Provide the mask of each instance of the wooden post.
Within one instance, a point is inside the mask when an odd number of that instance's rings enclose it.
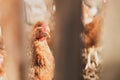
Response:
[[[8,61],[7,70],[8,75],[7,76],[9,80],[25,80],[20,76],[24,73],[22,71],[24,70],[20,67],[24,65],[23,63],[22,65],[22,59],[24,62],[22,47],[22,29],[21,25],[22,27],[21,22],[21,1],[17,0],[1,0],[0,5],[1,3],[0,8],[0,13],[1,11],[0,16],[1,14],[0,19],[0,23],[2,27],[3,31],[3,40],[5,44],[3,45],[5,45],[5,49],[7,52],[7,63]]]
[[[82,69],[82,60],[80,55],[81,51],[81,50],[83,46],[80,39],[80,33],[82,32],[83,28],[81,20],[81,8],[82,8],[81,6],[82,0],[56,0],[56,12],[57,26],[56,30],[57,34],[56,36],[60,36],[59,37],[58,45],[56,42],[56,47],[57,45],[58,49],[55,54],[56,62],[56,80],[81,80],[83,79],[81,75]]]

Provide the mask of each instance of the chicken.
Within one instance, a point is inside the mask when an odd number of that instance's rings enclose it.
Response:
[[[0,80],[7,80],[6,73],[6,51],[4,50],[3,41],[2,37],[0,36]],[[1,26],[0,28],[0,34],[1,36]]]
[[[30,70],[29,80],[53,80],[54,74],[54,66],[55,68],[54,58],[52,53],[48,45],[47,40],[46,40],[49,35],[49,27],[43,22],[37,22],[34,27],[33,29],[32,38],[32,51],[31,53],[32,57],[32,61],[31,65]]]
[[[83,11],[82,15],[83,13],[82,19],[84,27],[84,32],[82,34],[82,38],[84,45],[85,46],[83,55],[85,63],[85,68],[83,72],[83,74],[84,80],[100,80],[100,76],[102,64],[101,51],[100,41],[99,41],[101,29],[103,23],[104,17],[104,11],[106,0],[83,0],[82,7]]]
[[[5,62],[6,52],[4,50],[0,49],[0,80],[6,80],[6,74],[5,71],[6,73],[5,69],[6,61]]]

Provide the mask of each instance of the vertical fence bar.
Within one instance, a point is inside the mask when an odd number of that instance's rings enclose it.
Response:
[[[81,75],[82,69],[82,62],[81,64],[82,60],[80,55],[81,51],[81,50],[83,46],[79,37],[79,36],[83,29],[82,23],[80,19],[81,19],[81,8],[82,8],[81,6],[82,0],[56,0],[56,12],[57,28],[58,26],[56,33],[57,31],[57,33],[56,37],[57,36],[59,35],[59,39],[57,47],[58,47],[58,50],[56,52],[56,80],[81,80],[83,79]]]
[[[1,23],[3,30],[3,39],[5,44],[3,45],[5,45],[5,49],[7,52],[7,63],[8,63],[6,67],[7,69],[7,76],[8,80],[24,80],[22,76],[21,78],[22,72],[23,71],[21,67],[21,66],[25,65],[22,62],[24,58],[22,57],[23,53],[22,48],[22,30],[21,25],[22,27],[21,22],[21,1],[17,0],[5,0],[3,1],[2,2],[0,7],[1,9],[1,14],[2,16]]]

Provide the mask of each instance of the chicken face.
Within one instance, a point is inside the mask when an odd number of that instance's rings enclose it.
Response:
[[[48,26],[49,25],[47,25],[43,22],[37,22],[34,27],[33,34],[34,41],[35,40],[42,40],[40,41],[47,39],[45,38],[49,37],[49,34],[50,30]]]

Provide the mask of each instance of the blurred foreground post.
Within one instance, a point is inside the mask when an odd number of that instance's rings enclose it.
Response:
[[[21,72],[24,70],[21,69],[21,65],[22,67],[23,65],[22,61],[24,61],[23,55],[22,44],[22,30],[21,26],[22,28],[21,21],[21,1],[17,0],[1,0],[0,3],[1,4],[0,7],[0,13],[1,11],[0,15],[1,15],[0,17],[1,25],[3,29],[3,40],[5,44],[3,45],[5,45],[5,49],[7,52],[7,74],[8,80],[24,80],[21,76],[21,74],[25,74]]]
[[[80,39],[80,33],[81,33],[83,29],[81,20],[80,21],[81,15],[81,6],[82,0],[56,0],[56,16],[57,16],[56,18],[58,22],[57,23],[57,29],[56,33],[57,31],[57,36],[59,36],[59,40],[57,45],[55,45],[59,48],[58,49],[56,53],[56,70],[57,68],[56,75],[56,80],[81,80],[83,79],[81,75],[82,71],[82,62],[81,64],[82,60],[80,55],[81,51],[81,50],[83,46]]]

